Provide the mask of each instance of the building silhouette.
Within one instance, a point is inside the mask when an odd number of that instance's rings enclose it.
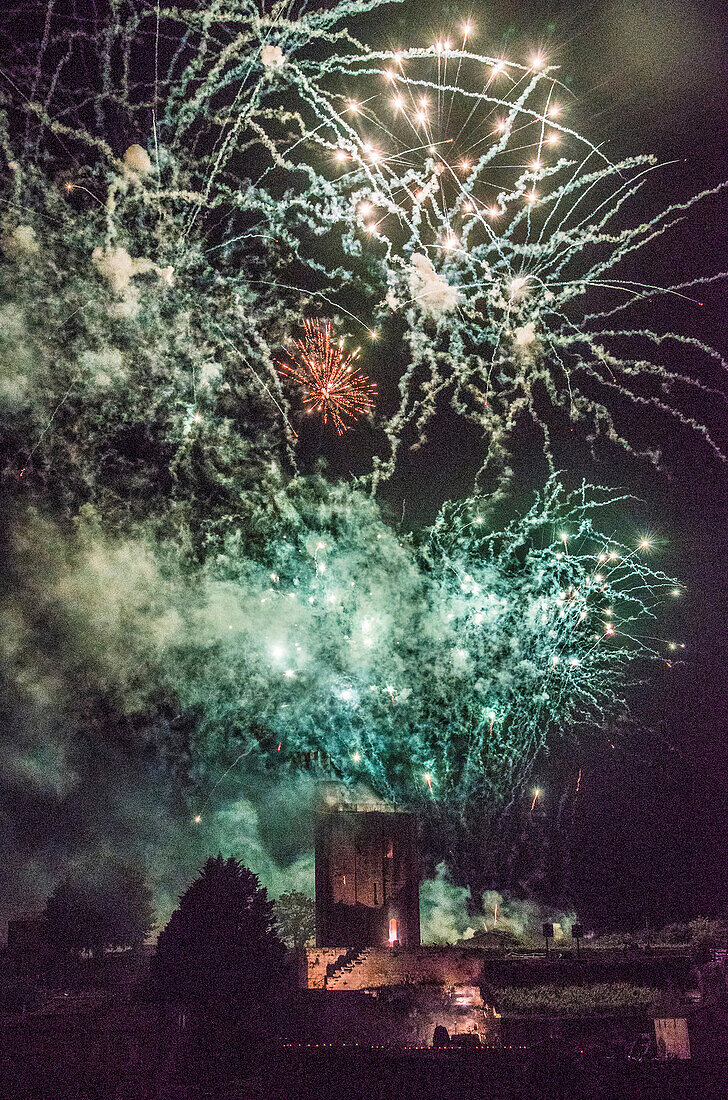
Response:
[[[384,803],[354,803],[346,801],[342,791],[338,789],[320,808],[317,816],[315,854],[316,946],[352,948],[375,947],[417,947],[420,943],[419,903],[419,873],[417,851],[417,822],[413,814],[395,810]]]

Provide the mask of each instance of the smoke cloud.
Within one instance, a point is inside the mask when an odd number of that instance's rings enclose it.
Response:
[[[543,922],[553,923],[555,941],[568,937],[577,917],[574,911],[563,911],[539,904],[531,899],[520,899],[492,890],[484,892],[479,903],[474,902],[469,889],[452,882],[445,862],[437,865],[435,878],[423,881],[421,888],[421,930],[423,943],[456,943],[466,941],[482,942],[482,933],[487,932],[506,933],[526,946],[544,944],[541,934]]]
[[[6,164],[0,266],[0,450],[7,535],[0,606],[2,661],[0,911],[38,905],[74,862],[113,855],[146,867],[162,917],[211,851],[240,856],[274,892],[310,888],[313,806],[318,778],[332,775],[418,811],[429,823],[426,858],[430,867],[469,841],[488,859],[471,859],[460,875],[476,889],[503,868],[502,816],[521,797],[533,763],[554,730],[607,724],[623,712],[624,684],[632,659],[652,655],[637,626],[671,581],[594,529],[592,516],[612,494],[585,489],[567,495],[552,479],[525,514],[494,519],[492,501],[477,495],[443,508],[432,527],[409,537],[397,530],[364,485],[297,473],[291,410],[276,367],[276,353],[324,303],[342,336],[352,316],[313,287],[361,283],[371,303],[382,296],[351,223],[350,202],[308,164],[306,191],[292,184],[280,197],[246,185],[228,160],[212,188],[207,136],[215,134],[230,71],[212,64],[209,84],[190,70],[170,92],[167,132],[143,149],[137,104],[95,102],[92,92],[66,97],[83,105],[59,124],[53,94],[62,73],[31,66],[17,79],[45,103],[37,116],[0,116],[0,145]],[[394,279],[417,321],[409,346],[431,347],[425,329],[460,305],[457,285],[417,250]],[[422,890],[426,926],[439,940],[475,935],[489,915],[441,870]],[[298,72],[292,57],[271,45],[258,66],[265,94]],[[203,60],[217,33],[216,24],[193,30],[180,10],[184,40]],[[306,33],[330,43],[345,6],[305,20]],[[321,260],[316,239],[345,226],[334,272]],[[602,608],[618,604],[623,634],[603,645]],[[81,81],[97,37],[85,27],[72,63]],[[235,124],[240,140],[219,153],[246,159],[253,129]],[[130,41],[116,41],[112,72],[144,50]],[[289,169],[275,146],[254,140],[258,154],[272,155],[277,180]],[[534,352],[537,341],[524,312],[516,341]],[[268,106],[246,92],[253,122],[270,121]],[[54,162],[59,134],[74,153]],[[523,910],[501,898],[515,929]],[[438,386],[434,373],[428,386],[427,413]],[[305,265],[312,290],[298,290]]]

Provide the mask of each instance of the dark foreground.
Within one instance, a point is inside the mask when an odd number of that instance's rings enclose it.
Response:
[[[309,1097],[319,1100],[412,1100],[485,1098],[503,1100],[643,1100],[712,1100],[728,1096],[728,1061],[702,1065],[692,1062],[636,1062],[597,1053],[561,1051],[556,1047],[513,1051],[450,1051],[416,1050],[395,1052],[371,1048],[272,1047],[246,1053],[232,1071],[228,1059],[219,1060],[214,1053],[192,1064],[160,1050],[157,1057],[117,1063],[78,1047],[51,1061],[43,1044],[33,1049],[21,1044],[14,1049],[4,1046],[0,1075],[2,1100],[305,1100]]]
[[[511,1056],[480,1054],[403,1053],[392,1055],[379,1052],[344,1053],[342,1051],[287,1054],[283,1052],[240,1087],[219,1094],[232,1100],[250,1099],[285,1100],[296,1097],[319,1097],[340,1100],[392,1100],[399,1097],[423,1100],[434,1097],[458,1100],[469,1098],[508,1100],[556,1098],[594,1100],[680,1100],[695,1097],[704,1100],[728,1096],[728,1066],[701,1067],[690,1063],[675,1064],[610,1062],[576,1056],[563,1056],[554,1051],[529,1052]]]

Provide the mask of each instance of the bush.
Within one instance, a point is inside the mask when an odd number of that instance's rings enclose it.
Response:
[[[581,986],[568,986],[544,985],[528,987],[505,986],[490,989],[488,999],[492,998],[499,1011],[516,1015],[567,1015],[571,1016],[596,1015],[618,1012],[643,1013],[651,1009],[661,995],[659,989],[622,982],[612,982]]]

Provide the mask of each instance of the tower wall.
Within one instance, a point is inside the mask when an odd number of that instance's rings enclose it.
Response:
[[[398,945],[412,947],[420,944],[419,907],[419,873],[417,851],[417,822],[413,814],[384,809],[367,810],[339,807],[332,807],[318,815],[316,831],[316,929],[318,946],[355,948]]]

